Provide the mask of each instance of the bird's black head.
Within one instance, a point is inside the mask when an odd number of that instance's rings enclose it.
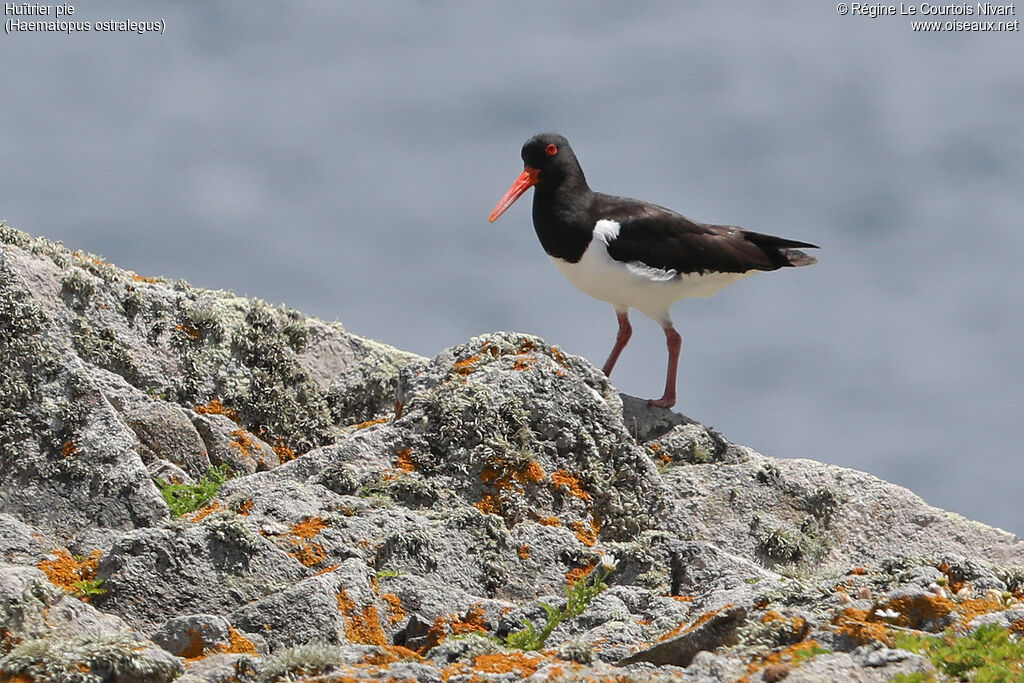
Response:
[[[539,170],[536,185],[546,188],[555,188],[568,178],[583,179],[583,172],[568,141],[565,137],[555,133],[542,133],[533,137],[524,144],[521,154],[525,167]]]
[[[551,192],[563,186],[589,190],[585,177],[572,149],[565,137],[555,133],[541,133],[533,137],[524,144],[521,153],[524,164],[524,170],[492,212],[490,218],[492,223],[530,187],[537,186],[538,191]]]

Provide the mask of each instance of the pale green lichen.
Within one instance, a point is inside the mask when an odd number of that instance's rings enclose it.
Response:
[[[158,656],[163,651],[146,648],[139,641],[128,635],[87,634],[68,638],[56,635],[19,642],[0,661],[0,670],[6,674],[19,674],[40,682],[67,683],[102,683],[113,680],[159,683],[170,680],[182,671],[180,661],[170,656]]]
[[[302,677],[309,677],[327,674],[341,667],[345,662],[344,654],[338,646],[320,642],[312,642],[282,649],[266,659],[260,678],[260,683],[274,683],[284,680],[296,680]]]

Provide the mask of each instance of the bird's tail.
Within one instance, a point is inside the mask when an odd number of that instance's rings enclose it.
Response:
[[[797,249],[782,249],[781,252],[785,257],[787,261],[786,265],[791,266],[805,266],[817,263],[817,259],[816,258]]]
[[[816,258],[800,250],[802,248],[819,248],[818,246],[810,243],[798,241],[750,231],[744,231],[745,238],[759,247],[772,261],[773,265],[780,267],[792,266],[794,267],[811,265],[817,262]]]

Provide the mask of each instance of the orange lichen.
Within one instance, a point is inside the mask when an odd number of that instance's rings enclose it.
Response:
[[[537,483],[543,480],[545,473],[543,468],[538,461],[528,461],[515,475],[516,480],[522,483]]]
[[[480,501],[474,504],[475,507],[485,514],[500,514],[501,502],[498,495],[490,493],[486,493]]]
[[[480,359],[480,355],[475,355],[463,360],[455,362],[453,366],[454,372],[464,377],[471,373],[473,371],[475,363],[477,363]]]
[[[389,645],[378,648],[380,649],[366,654],[363,658],[362,663],[366,665],[384,667],[397,662],[406,660],[423,661],[423,657],[419,654],[407,648],[400,646]]]
[[[536,359],[534,358],[517,358],[514,364],[513,369],[515,371],[522,371],[529,370],[533,365]]]
[[[62,445],[61,452],[62,457],[66,458],[74,456],[78,454],[78,449],[72,441],[67,441]]]
[[[345,589],[341,588],[337,595],[338,608],[342,612],[345,623],[345,633],[351,643],[383,646],[387,645],[386,637],[380,623],[376,606],[372,604],[367,605],[360,610],[352,599],[348,595]]]
[[[691,595],[672,595],[671,598],[677,601],[687,603],[695,601],[695,596]]]
[[[976,617],[988,613],[1005,610],[1006,606],[999,599],[991,598],[979,598],[977,599],[969,599],[955,605],[955,611],[961,615],[963,623],[968,623]]]
[[[311,542],[297,539],[292,541],[294,549],[286,553],[293,557],[305,566],[311,567],[321,563],[326,559],[326,552],[324,548],[321,544]]]
[[[366,421],[353,425],[349,427],[354,430],[359,430],[364,429],[369,427],[387,422],[388,418],[381,418],[373,420]]]
[[[259,655],[254,643],[240,634],[233,626],[229,626],[229,641],[228,645],[220,644],[216,647],[219,653],[230,654],[247,654],[257,656]]]
[[[878,621],[876,617],[867,610],[862,610],[848,607],[833,618],[832,623],[836,628],[837,632],[851,638],[861,645],[871,642],[881,642],[887,645],[891,646],[893,642],[891,633],[886,623]]]
[[[847,572],[847,575],[866,575],[869,570],[864,567],[856,567]]]
[[[340,564],[335,564],[327,567],[319,571],[311,576],[318,576],[324,574],[330,573],[336,570],[340,567]]]
[[[36,565],[47,577],[50,582],[71,593],[75,593],[78,589],[75,584],[84,581],[95,580],[98,567],[98,562],[102,553],[98,550],[93,551],[88,557],[76,558],[65,548],[54,548],[52,552],[57,558],[52,560],[44,559]]]
[[[520,652],[511,652],[507,653],[482,655],[467,662],[457,662],[444,671],[443,677],[447,679],[456,675],[477,673],[492,674],[515,673],[521,678],[525,679],[534,674],[544,660],[541,656],[533,656]]]
[[[792,665],[796,666],[808,656],[821,649],[819,643],[813,639],[799,642],[776,652],[772,652],[748,664],[747,676],[740,680],[749,680],[749,676],[763,671],[762,680],[782,680],[787,675]]]
[[[329,525],[321,517],[309,517],[295,524],[290,528],[285,537],[292,549],[286,552],[305,566],[310,567],[323,562],[326,557],[326,551],[321,544],[310,541]]]
[[[206,648],[204,640],[201,633],[194,629],[188,629],[187,634],[189,642],[177,655],[186,659],[186,660],[193,661],[204,657]]]
[[[224,406],[219,399],[213,399],[204,405],[198,405],[193,408],[195,412],[201,414],[214,414],[223,415],[228,418],[237,423],[239,422],[239,415],[237,411],[231,408]]]
[[[455,619],[451,619],[451,629],[453,634],[462,634],[470,632],[487,632],[484,609],[482,605],[477,603],[468,610],[461,620]]]
[[[1009,629],[1013,632],[1019,635],[1024,634],[1024,619],[1016,619],[1010,622]]]
[[[395,594],[387,593],[383,593],[380,598],[385,602],[387,608],[389,625],[394,625],[398,623],[405,617],[406,613],[402,605],[401,598]]]
[[[444,641],[449,633],[450,625],[454,615],[446,615],[437,618],[432,625],[426,634],[424,642],[416,651],[420,654],[424,654]]]
[[[416,468],[411,456],[411,448],[405,448],[396,453],[397,457],[394,467],[406,474],[414,472]]]
[[[219,501],[212,501],[197,510],[186,518],[192,522],[197,523],[211,514],[225,508]]]
[[[320,517],[308,517],[303,520],[293,525],[290,530],[291,534],[300,538],[309,539],[318,535],[321,531],[329,526],[327,522]]]
[[[201,338],[202,334],[199,330],[192,326],[187,324],[179,324],[175,326],[175,330],[180,332],[194,341],[197,341]]]
[[[132,272],[131,275],[133,279],[138,282],[144,282],[153,284],[157,282],[157,279],[153,277],[139,275],[139,274]]]
[[[572,585],[586,578],[597,565],[598,561],[595,559],[585,565],[573,569],[566,573],[565,577],[568,584]]]
[[[531,557],[530,546],[529,544],[523,543],[518,549],[517,553],[520,558],[525,560]]]
[[[797,616],[791,617],[787,617],[773,610],[769,610],[761,617],[761,622],[766,624],[773,623],[784,623],[789,625],[792,635],[796,639],[801,639],[806,633],[808,627],[806,621],[802,618]]]
[[[553,516],[547,516],[543,517],[538,517],[537,522],[542,525],[547,526],[557,527],[561,526],[561,522],[557,517]]]
[[[558,363],[563,364],[565,363],[565,356],[557,346],[551,346],[550,351],[552,356]]]
[[[955,578],[952,571],[952,567],[947,562],[941,562],[937,568],[948,578],[948,589],[954,594],[959,593],[964,586],[966,582]]]
[[[684,622],[668,632],[658,637],[658,643],[692,631],[710,620],[720,612],[733,606],[730,604],[720,609],[709,612],[702,615],[692,622]]]
[[[557,488],[564,489],[571,495],[586,501],[590,499],[589,494],[582,489],[578,478],[561,468],[551,475],[553,485]]]
[[[583,545],[590,547],[595,545],[600,528],[598,522],[593,519],[587,524],[581,520],[571,523],[570,527],[577,538]]]
[[[27,674],[21,673],[2,673],[0,676],[0,682],[5,683],[36,683],[36,679]]]
[[[244,516],[248,516],[254,506],[254,502],[252,499],[248,499],[238,506],[237,514]]]
[[[941,596],[929,594],[914,594],[895,598],[879,605],[880,610],[891,610],[900,613],[891,622],[902,627],[918,628],[925,622],[931,622],[943,619],[956,610],[956,605],[949,599]]]
[[[282,442],[279,441],[272,447],[279,460],[282,464],[295,459],[296,455],[295,451]]]
[[[238,429],[229,433],[233,438],[229,443],[229,445],[239,451],[242,456],[247,459],[253,459],[252,451],[257,447],[255,442],[250,438],[250,434],[246,430]]]

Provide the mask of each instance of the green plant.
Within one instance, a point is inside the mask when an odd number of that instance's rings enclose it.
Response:
[[[222,486],[227,480],[229,472],[227,465],[210,468],[202,478],[194,484],[174,484],[161,479],[157,479],[157,485],[172,514],[177,517],[196,511],[216,496]]]
[[[896,647],[920,653],[929,658],[941,674],[952,677],[956,680],[970,680],[976,683],[1008,683],[1024,679],[1024,643],[1017,641],[1008,630],[996,624],[987,624],[964,636],[958,636],[951,629],[939,636],[904,635],[896,639]],[[945,680],[930,674],[900,675],[893,680],[903,683],[927,682]]]
[[[406,575],[406,572],[399,571],[393,570],[381,570],[377,571],[375,575],[378,580],[383,579],[394,578]]]
[[[82,580],[73,583],[74,591],[73,595],[78,598],[90,598],[105,594],[108,590],[102,587],[104,579],[93,579],[91,580]]]
[[[605,580],[618,564],[612,556],[607,556],[598,567],[586,577],[566,586],[566,601],[561,610],[543,602],[539,603],[546,613],[546,623],[538,630],[531,620],[525,620],[525,629],[509,634],[505,641],[506,646],[526,651],[532,651],[541,649],[550,635],[559,624],[568,619],[578,616],[584,612],[595,597],[608,588]]]
[[[794,650],[791,656],[791,661],[794,667],[819,655],[828,654],[832,654],[832,651],[815,644],[806,649]]]

